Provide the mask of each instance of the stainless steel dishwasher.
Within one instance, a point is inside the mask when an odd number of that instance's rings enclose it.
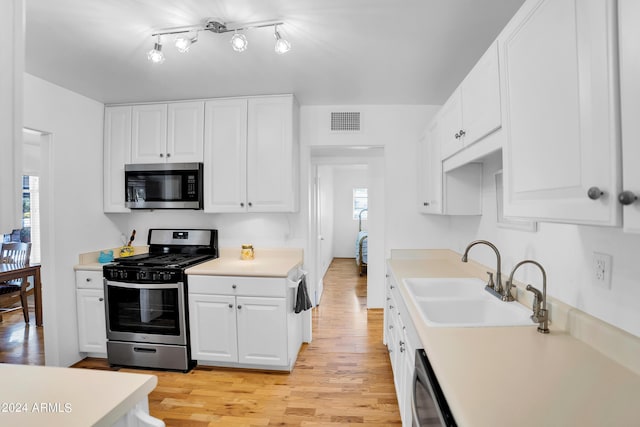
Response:
[[[416,351],[412,401],[413,427],[441,427],[439,426],[453,427],[457,426],[428,359],[424,349],[418,349]]]

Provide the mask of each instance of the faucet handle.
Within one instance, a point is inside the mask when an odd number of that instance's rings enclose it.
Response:
[[[493,273],[491,272],[487,272],[488,276],[489,276],[488,278],[487,287],[494,289],[495,287],[493,276]]]

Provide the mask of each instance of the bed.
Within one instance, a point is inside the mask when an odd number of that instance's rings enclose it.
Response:
[[[364,209],[359,212],[359,230],[357,236],[355,247],[355,256],[356,264],[359,270],[359,275],[361,276],[366,273],[367,269],[367,252],[368,231],[362,229],[362,214],[368,210]]]

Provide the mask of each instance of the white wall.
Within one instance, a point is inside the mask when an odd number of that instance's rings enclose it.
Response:
[[[380,248],[376,247],[375,239],[369,240],[368,307],[383,307],[385,262],[391,248],[446,247],[449,220],[445,218],[435,218],[427,220],[415,210],[417,189],[417,170],[416,166],[417,142],[426,125],[440,107],[436,106],[401,105],[381,106],[367,105],[343,106],[302,106],[301,111],[301,171],[309,170],[311,147],[352,147],[373,146],[383,148],[384,155],[379,168],[370,168],[369,187],[373,186],[378,180],[384,195],[384,204],[377,209],[375,214],[384,229],[384,236],[379,236]],[[331,111],[361,111],[361,133],[347,133],[331,132],[329,128]],[[307,200],[310,176],[304,173],[301,177],[301,200]],[[369,226],[373,221],[373,204],[378,202],[370,199]],[[301,214],[309,218],[308,206],[302,206]],[[367,159],[375,164],[378,159]],[[307,252],[314,251],[309,245]],[[361,159],[366,159],[365,151]]]
[[[0,3],[0,40],[2,44],[0,51],[0,198],[0,234],[9,232],[20,227],[21,199],[21,188],[19,178],[19,170],[13,166],[21,164],[22,150],[22,101],[24,58],[24,0],[5,0]]]
[[[514,265],[519,261],[526,258],[537,260],[544,266],[548,277],[548,293],[555,298],[640,337],[640,264],[637,259],[640,252],[640,235],[627,234],[616,228],[598,227],[548,223],[539,223],[537,233],[498,228],[496,219],[495,192],[493,175],[501,166],[501,157],[499,153],[485,161],[483,175],[483,216],[479,218],[452,218],[452,243],[449,248],[462,252],[468,242],[480,238],[492,241],[500,250],[503,260],[503,274],[508,275]],[[592,282],[593,263],[592,256],[594,251],[610,254],[613,258],[612,288],[608,290],[595,286]],[[495,256],[489,249],[474,247],[469,254],[471,258],[491,267],[495,266]],[[540,276],[534,267],[522,266],[515,278],[529,281],[536,287],[541,286]]]
[[[115,226],[102,214],[102,145],[103,105],[33,76],[24,74],[24,127],[50,133],[50,146],[43,148],[42,207],[42,249],[43,316],[45,331],[45,360],[47,365],[67,366],[79,360],[75,300],[75,280],[73,267],[78,261],[78,254],[104,247],[117,232]]]
[[[333,208],[334,224],[333,253],[334,257],[349,258],[355,258],[355,243],[358,233],[358,220],[353,220],[353,188],[368,188],[367,171],[366,165],[346,165],[344,166],[334,166],[334,204]],[[367,221],[363,219],[362,224],[364,230],[367,230]]]

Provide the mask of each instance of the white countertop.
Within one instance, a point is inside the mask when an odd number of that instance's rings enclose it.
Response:
[[[214,260],[208,261],[189,268],[185,270],[186,274],[191,275],[243,276],[264,277],[287,277],[290,271],[301,265],[304,261],[303,250],[298,248],[255,248],[255,256],[253,260],[243,260],[240,256],[240,249],[224,248],[220,250],[220,257]]]
[[[417,331],[458,425],[463,426],[600,426],[625,426],[640,425],[640,375],[604,355],[551,323],[551,333],[547,335],[538,333],[535,327],[435,328],[426,326],[403,285],[402,279],[412,277],[482,277],[486,269],[459,262],[459,253],[433,250],[426,258],[389,259],[389,266],[407,306]]]
[[[154,389],[158,379],[152,375],[69,368],[0,364],[0,373],[4,386],[0,390],[0,426],[110,426],[140,402],[147,399],[148,394]]]

